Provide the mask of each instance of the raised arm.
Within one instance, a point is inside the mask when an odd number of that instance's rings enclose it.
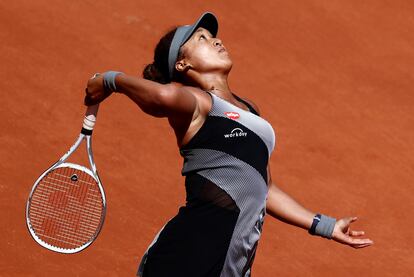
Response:
[[[278,188],[272,181],[270,170],[268,166],[268,179],[269,189],[266,208],[269,215],[282,221],[299,227],[309,231],[312,225],[319,222],[317,221],[314,223],[314,220],[316,213],[310,211],[301,205],[290,196]],[[338,242],[356,248],[363,248],[371,245],[374,243],[369,239],[359,237],[365,234],[363,231],[355,231],[350,229],[350,224],[357,219],[354,217],[347,217],[336,221],[333,227],[333,229],[329,237]]]
[[[125,74],[111,71],[101,74],[89,80],[86,88],[85,105],[93,105],[102,101],[114,91],[122,93],[126,95],[132,100],[147,114],[157,117],[167,117],[170,124],[176,135],[178,146],[182,143],[192,122],[200,116],[200,108],[196,98],[191,90],[196,90],[196,88],[185,87],[178,84],[162,84],[134,76],[129,76]]]
[[[184,87],[178,84],[162,84],[144,79],[123,74],[118,75],[116,80],[118,91],[128,96],[132,100],[145,112],[153,116],[159,117],[163,117],[186,116],[184,115],[192,116],[196,108],[196,98]]]
[[[102,101],[114,91],[120,92],[126,95],[132,100],[146,113],[158,117],[167,117],[174,116],[178,114],[183,115],[187,114],[192,115],[197,107],[196,98],[186,89],[180,85],[176,84],[161,84],[141,78],[124,74],[117,74],[112,78],[113,88],[109,89],[104,85],[104,77],[108,73],[103,73],[89,80],[86,88],[85,105],[92,105]]]

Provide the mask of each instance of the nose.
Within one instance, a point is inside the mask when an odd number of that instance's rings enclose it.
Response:
[[[222,41],[218,38],[217,37],[214,41],[214,46],[222,46]]]

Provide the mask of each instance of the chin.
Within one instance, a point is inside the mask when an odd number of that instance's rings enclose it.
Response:
[[[224,68],[226,72],[230,72],[232,68],[233,64],[233,63],[229,58],[229,60],[225,65],[223,68]]]

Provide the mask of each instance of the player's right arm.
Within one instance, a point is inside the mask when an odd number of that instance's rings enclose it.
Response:
[[[195,96],[186,88],[178,84],[162,84],[141,78],[124,74],[120,74],[116,76],[116,83],[117,91],[126,95],[132,100],[147,114],[157,117],[168,117],[170,121],[174,122],[178,119],[181,121],[191,121],[197,109],[197,101]],[[105,92],[103,86],[103,74],[96,78],[89,80],[86,91],[85,104],[90,105],[98,103],[104,100],[110,93]]]
[[[153,116],[160,117],[173,117],[178,115],[181,116],[192,116],[196,108],[196,100],[195,96],[179,84],[161,84],[141,78],[121,74],[117,76],[117,88],[119,88],[119,92],[123,93],[136,103],[144,112]]]

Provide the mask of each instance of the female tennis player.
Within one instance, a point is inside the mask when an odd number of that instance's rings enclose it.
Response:
[[[272,183],[269,166],[269,158],[275,144],[275,136],[271,125],[261,117],[258,107],[252,102],[235,95],[229,87],[227,79],[232,66],[232,61],[221,40],[217,38],[218,24],[216,17],[210,13],[205,13],[192,25],[180,26],[167,33],[156,46],[153,63],[146,66],[142,78],[113,71],[106,72],[88,81],[85,100],[86,105],[98,104],[115,91],[126,95],[145,112],[156,117],[167,117],[176,137],[180,152],[184,159],[183,172],[188,203],[158,233],[141,260],[137,275],[146,277],[177,276],[183,277],[210,276],[250,276],[256,249],[261,233],[265,214],[309,231],[313,235],[318,235],[357,248],[367,247],[373,243],[370,239],[362,238],[363,231],[352,230],[350,226],[356,217],[348,217],[337,220],[328,216],[312,212],[302,206]]]

